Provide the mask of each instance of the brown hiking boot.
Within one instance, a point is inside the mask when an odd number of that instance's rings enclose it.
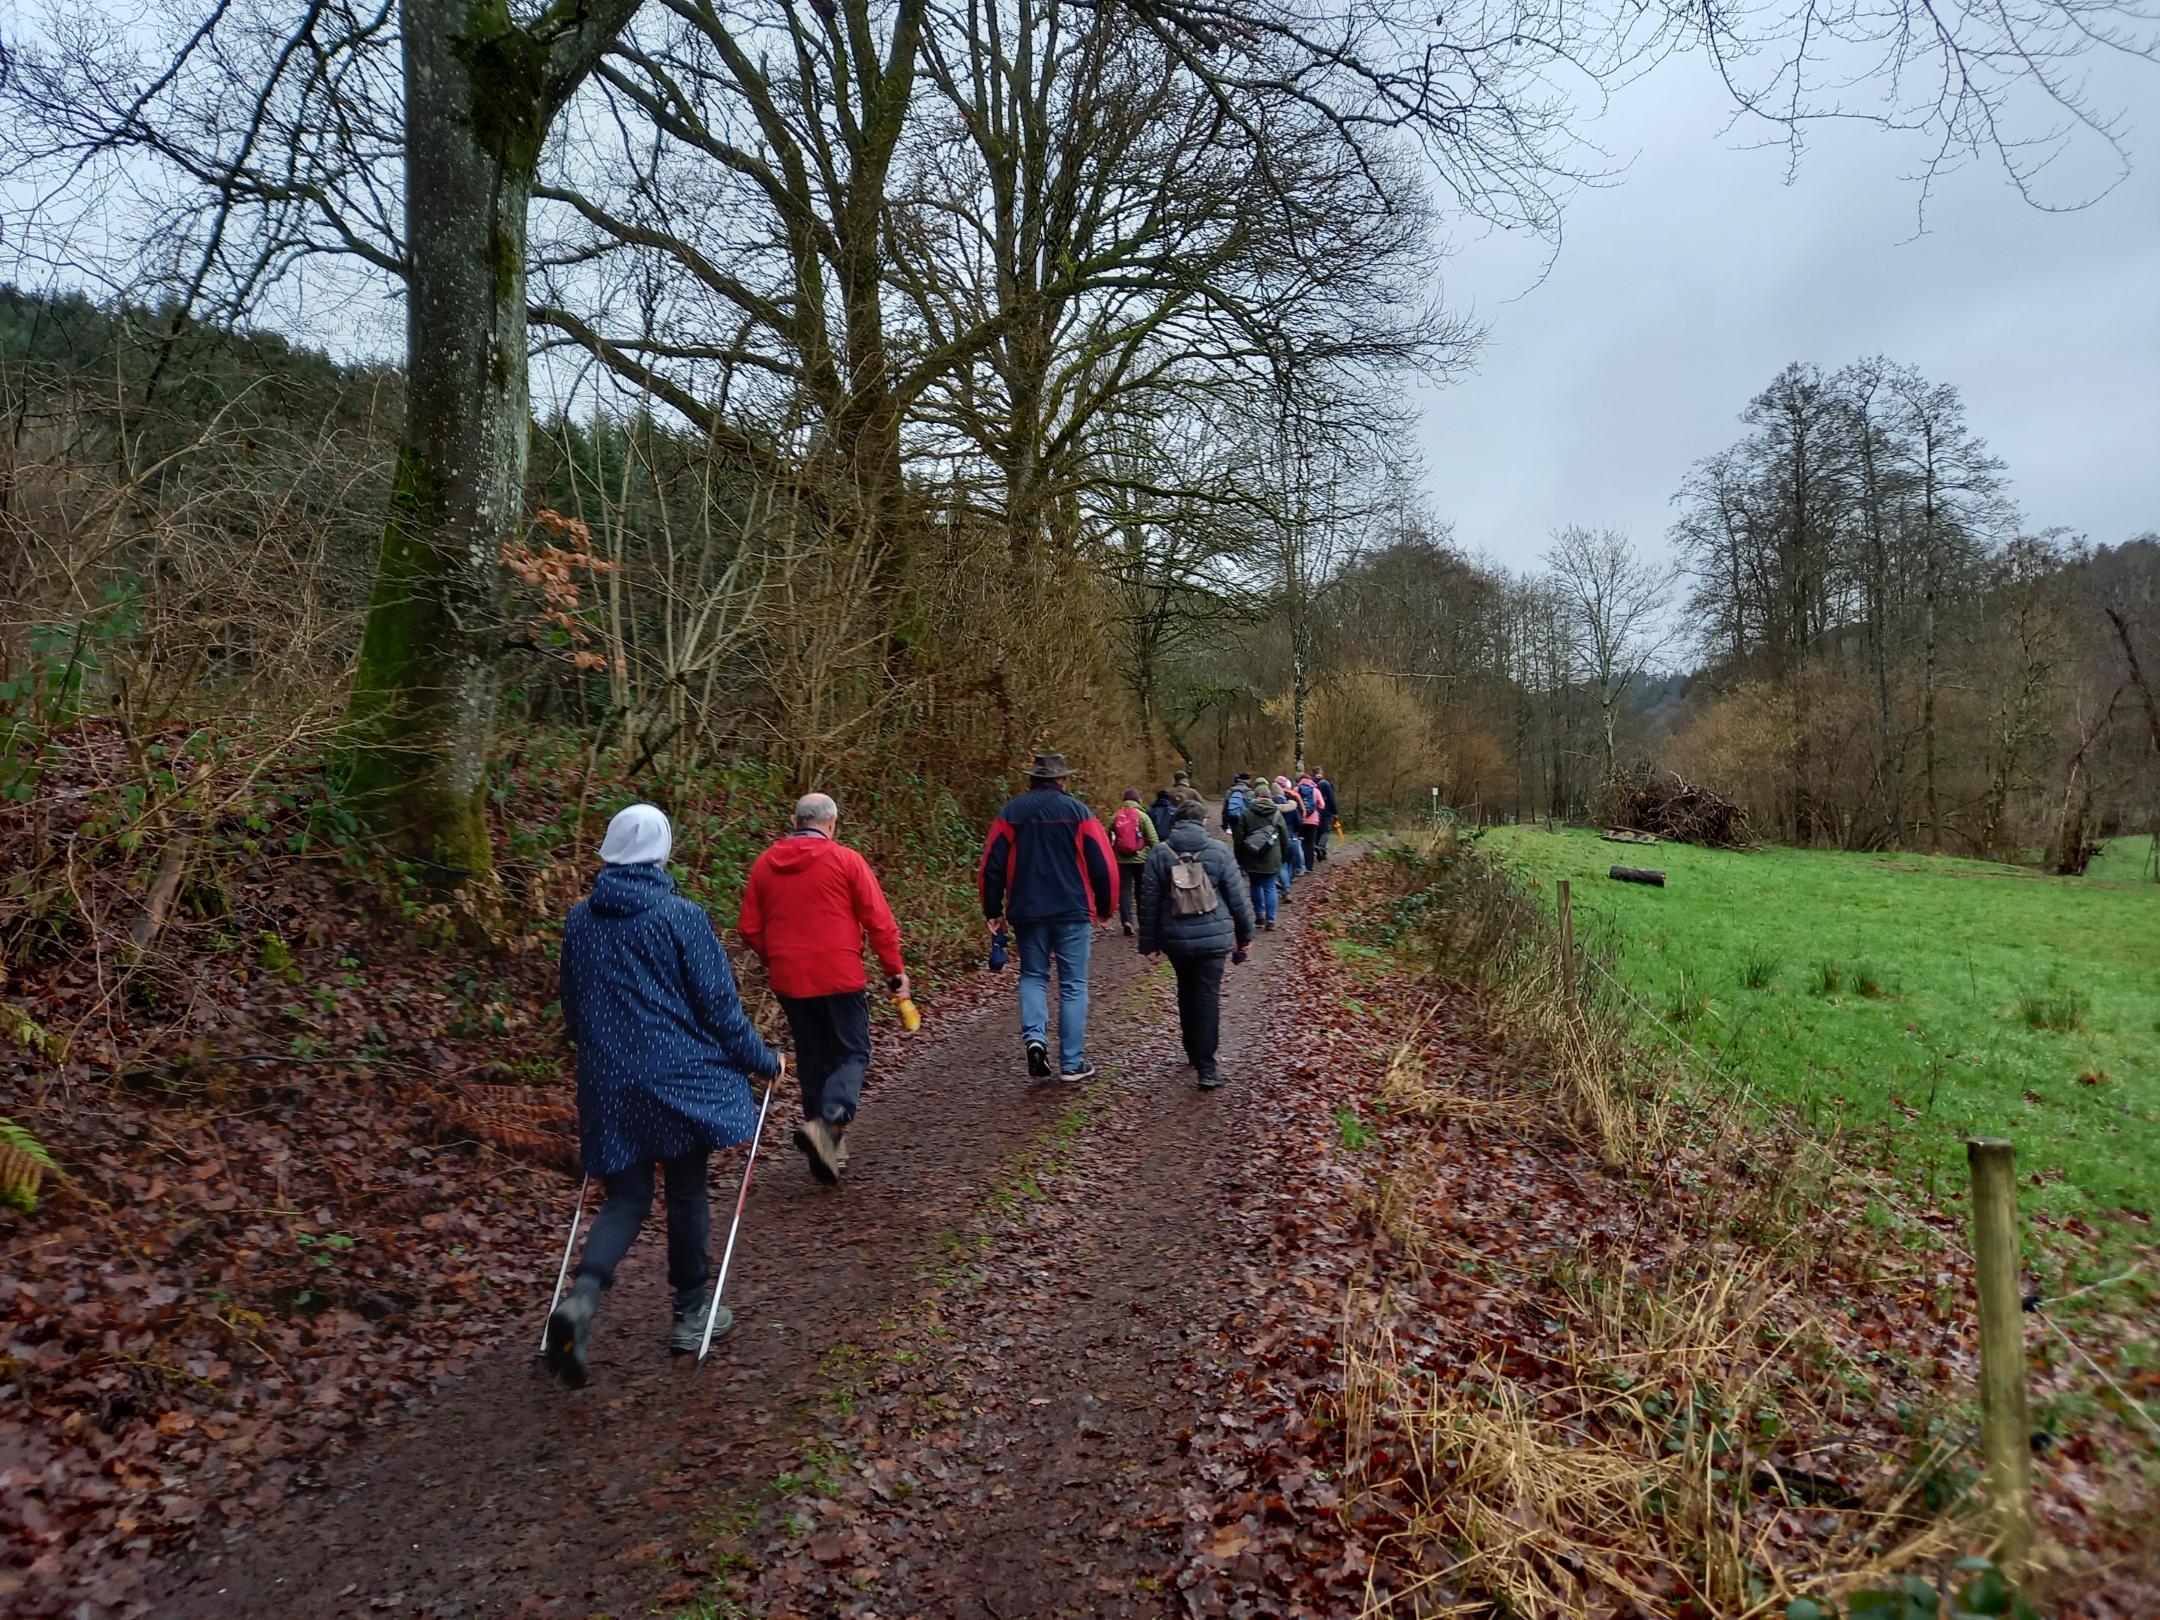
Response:
[[[812,1174],[822,1183],[829,1186],[838,1183],[839,1171],[835,1159],[837,1142],[830,1126],[822,1118],[814,1118],[797,1127],[793,1137],[794,1143],[805,1155]]]

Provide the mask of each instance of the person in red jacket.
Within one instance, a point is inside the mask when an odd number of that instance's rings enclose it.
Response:
[[[794,1039],[804,1121],[793,1137],[818,1180],[833,1185],[846,1165],[845,1133],[855,1117],[871,1053],[864,954],[866,936],[896,996],[909,994],[897,924],[870,865],[859,853],[835,841],[839,807],[827,794],[811,793],[797,801],[793,831],[758,857],[745,888],[737,932],[763,962]]]

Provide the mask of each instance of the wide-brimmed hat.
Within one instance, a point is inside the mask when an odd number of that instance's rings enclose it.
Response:
[[[1072,773],[1063,754],[1059,752],[1038,753],[1033,756],[1033,761],[1027,773],[1030,781],[1051,781],[1068,778]]]

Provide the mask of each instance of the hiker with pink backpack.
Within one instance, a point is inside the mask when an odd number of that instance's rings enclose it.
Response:
[[[1119,808],[1111,819],[1109,829],[1111,846],[1119,868],[1119,912],[1123,934],[1129,937],[1135,933],[1141,873],[1149,852],[1159,842],[1160,834],[1153,818],[1141,805],[1141,794],[1137,788],[1127,788]]]

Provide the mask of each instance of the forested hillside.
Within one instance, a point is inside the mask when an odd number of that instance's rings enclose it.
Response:
[[[1396,483],[1307,543],[1185,507],[1139,522],[1110,509],[1060,545],[1019,554],[953,489],[909,556],[921,587],[908,631],[883,624],[858,564],[756,534],[764,499],[751,464],[652,414],[562,416],[536,424],[526,507],[537,516],[513,563],[521,595],[500,633],[518,713],[584,727],[596,757],[645,772],[746,754],[795,778],[880,782],[894,770],[980,793],[1036,738],[1085,743],[1107,778],[1148,778],[1190,761],[1209,779],[1299,753],[1330,766],[1360,811],[1448,804],[1476,818],[1587,817],[1616,763],[1669,765],[1748,802],[1761,829],[1786,841],[2063,860],[2064,840],[2149,831],[2156,791],[2146,692],[2127,660],[2154,637],[2160,541],[2108,543],[2020,526],[2005,470],[1963,421],[1955,390],[1873,361],[1835,374],[1795,366],[1745,408],[1748,436],[1685,474],[1671,569],[1643,541],[1589,529],[1556,536],[1543,569],[1516,577],[1483,561]],[[51,644],[86,600],[94,627],[156,615],[162,666],[139,693],[182,679],[191,697],[315,693],[326,724],[366,597],[402,395],[395,370],[342,368],[281,339],[10,290],[4,294],[10,521],[20,604],[50,610],[15,627]],[[777,600],[817,603],[816,616],[771,614]],[[930,754],[913,722],[934,717],[940,742]],[[1044,634],[1016,632],[1050,599]]]

